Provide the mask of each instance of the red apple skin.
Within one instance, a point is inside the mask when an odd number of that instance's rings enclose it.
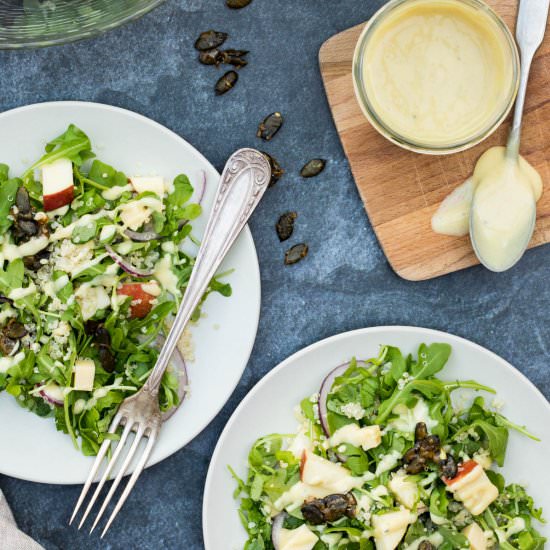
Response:
[[[141,283],[124,283],[117,291],[118,294],[132,297],[132,301],[136,300],[140,300],[140,303],[134,304],[130,306],[130,316],[133,318],[144,318],[151,310],[153,306],[152,302],[156,297],[143,290]]]
[[[74,197],[74,186],[70,186],[56,193],[48,195],[43,195],[44,211],[51,211],[69,204],[73,201]]]
[[[455,477],[450,479],[442,476],[442,479],[446,485],[450,486],[471,472],[479,464],[473,460],[469,460],[458,465],[458,471]]]

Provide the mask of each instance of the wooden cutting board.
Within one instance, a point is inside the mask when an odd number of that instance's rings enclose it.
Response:
[[[477,264],[468,237],[458,238],[439,235],[431,230],[431,218],[441,201],[470,175],[477,159],[486,149],[494,145],[505,145],[509,126],[509,119],[489,138],[479,145],[464,152],[441,156],[422,155],[404,150],[386,140],[366,120],[355,98],[352,80],[352,59],[355,46],[364,25],[359,25],[330,38],[320,49],[320,67],[333,117],[356,183],[370,220],[389,262],[398,275],[409,280],[423,280],[439,276]],[[539,50],[532,66],[523,125],[521,152],[536,168],[543,178],[545,191],[538,205],[538,220],[531,247],[550,242],[550,88],[550,23],[544,43]],[[513,30],[516,19],[518,0],[487,0]]]

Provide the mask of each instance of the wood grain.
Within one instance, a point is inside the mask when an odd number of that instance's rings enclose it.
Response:
[[[477,146],[464,152],[441,156],[422,155],[404,150],[386,140],[366,120],[355,98],[352,80],[352,59],[355,46],[364,25],[359,25],[330,38],[321,48],[319,57],[321,71],[333,117],[361,197],[372,225],[388,260],[397,274],[408,280],[423,280],[439,276],[477,264],[468,237],[456,238],[435,234],[431,229],[431,218],[443,198],[471,174],[477,158],[490,146],[505,144],[511,117],[489,138]],[[550,134],[550,40],[549,23],[546,37],[533,63],[529,84],[523,126],[521,152],[539,171],[543,179],[545,192],[538,204],[538,217],[536,229],[530,247],[550,242]],[[487,1],[512,29],[516,18],[518,0],[492,0]]]

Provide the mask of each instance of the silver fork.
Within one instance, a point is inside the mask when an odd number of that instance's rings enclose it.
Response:
[[[134,470],[108,520],[102,533],[103,538],[128,496],[146,465],[155,444],[162,423],[158,400],[159,386],[179,338],[220,264],[256,207],[268,186],[271,174],[270,166],[264,155],[252,149],[241,149],[230,157],[223,171],[214,204],[187,288],[173,324],[153,370],[141,390],[123,401],[109,428],[109,435],[124,427],[121,436],[79,524],[80,529],[90,513],[113,469],[122,457],[130,432],[137,432],[89,532],[94,530],[100,520],[127,470],[132,462],[142,439],[147,439],[145,447],[135,466]],[[113,439],[104,439],[69,522],[73,522],[87,494],[112,443]]]

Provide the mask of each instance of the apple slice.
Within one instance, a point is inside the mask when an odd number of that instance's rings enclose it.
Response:
[[[160,294],[161,290],[157,282],[152,281],[147,283],[125,283],[116,291],[120,295],[133,297],[130,308],[130,314],[132,318],[144,318],[151,310],[153,306],[153,301]]]
[[[312,532],[305,524],[304,524],[297,528],[290,530],[281,527],[278,537],[278,544],[275,546],[277,550],[312,550],[313,548],[319,540],[317,535]]]
[[[322,487],[330,493],[345,493],[358,486],[362,485],[363,480],[359,477],[352,477],[349,471],[339,464],[331,462],[309,451],[305,450],[302,455],[300,466],[301,481],[308,485]]]
[[[394,550],[399,544],[406,532],[408,525],[415,521],[415,515],[407,510],[396,511],[372,516],[372,524],[374,528],[374,537],[377,550]]]
[[[469,460],[459,464],[457,470],[457,475],[453,478],[448,478],[444,477],[442,478],[446,485],[451,486],[458,482],[466,476],[475,469],[478,464],[475,460]]]
[[[145,192],[152,192],[161,198],[163,197],[165,190],[165,186],[163,177],[159,176],[132,176],[129,178],[132,186],[135,192],[139,194]]]
[[[55,161],[42,167],[42,180],[44,211],[50,211],[55,210],[71,203],[74,197],[74,186],[72,162],[69,159],[63,158]]]
[[[459,465],[457,476],[451,479],[443,478],[448,490],[453,493],[455,500],[462,502],[464,506],[472,515],[476,516],[484,512],[491,503],[498,497],[499,493],[498,489],[490,480],[482,466],[473,460],[469,460]]]
[[[462,534],[467,538],[470,545],[471,550],[487,550],[487,540],[483,530],[476,522],[472,523],[462,530]]]

